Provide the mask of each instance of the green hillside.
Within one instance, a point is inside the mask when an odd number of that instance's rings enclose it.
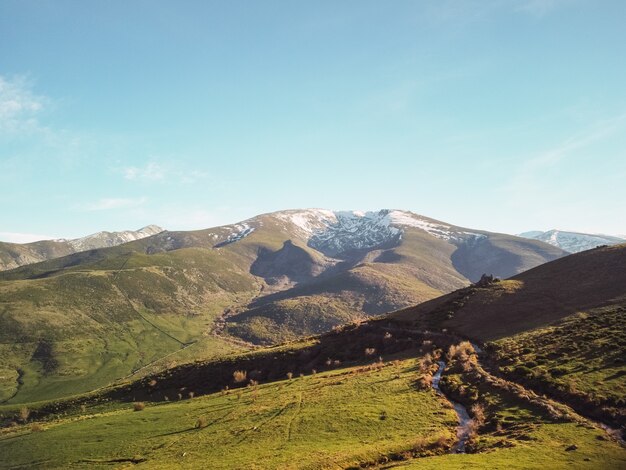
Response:
[[[0,432],[0,462],[4,469],[40,465],[50,468],[92,468],[97,465],[131,465],[147,468],[263,468],[392,468],[398,466],[429,468],[526,468],[533,462],[542,461],[550,468],[591,468],[620,469],[626,462],[626,451],[607,434],[560,404],[553,412],[551,402],[492,380],[487,372],[473,373],[475,357],[446,354],[455,339],[445,335],[427,335],[396,329],[393,323],[380,321],[349,328],[325,336],[213,362],[180,367],[117,388],[63,401],[32,404],[27,418],[23,407],[0,407],[6,425]],[[446,395],[481,407],[472,409],[474,423],[466,454],[450,454],[456,441],[457,419],[446,396],[438,395],[427,383],[433,372],[433,356],[451,362],[444,373]],[[205,394],[210,388],[223,390]]]
[[[297,211],[262,215],[241,224],[191,232],[165,232],[120,246],[86,251],[0,273],[0,348],[4,353],[0,361],[0,400],[12,403],[59,397],[104,386],[123,377],[140,375],[171,364],[204,359],[261,344],[265,345],[325,332],[340,325],[420,303],[469,284],[461,261],[477,249],[486,262],[480,268],[514,272],[561,255],[561,251],[539,242],[485,232],[468,235],[466,229],[445,225],[452,238],[446,239],[412,226],[403,227],[402,238],[350,250],[331,256],[311,246],[310,235],[292,221],[302,215]],[[358,231],[334,236],[359,245]],[[382,211],[375,216],[384,221],[389,211]],[[444,224],[426,218],[428,224]],[[462,237],[470,237],[466,247]]]

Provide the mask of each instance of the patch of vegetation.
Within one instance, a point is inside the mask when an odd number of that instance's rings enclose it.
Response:
[[[260,468],[347,467],[383,462],[389,459],[431,455],[445,452],[452,440],[456,423],[455,414],[433,390],[419,391],[414,388],[416,361],[408,359],[373,368],[350,368],[304,376],[298,380],[280,381],[198,398],[149,406],[137,414],[130,409],[102,408],[96,413],[89,409],[85,414],[63,417],[48,423],[44,433],[32,433],[21,425],[5,430],[0,436],[0,452],[3,461],[12,466],[31,466],[40,462],[51,468],[89,467],[96,462],[119,462],[130,458],[147,468],[168,468],[172,466],[203,467],[210,461],[212,468]]]
[[[554,326],[538,329],[488,344],[488,350],[494,358],[500,373],[535,390],[571,404],[583,414],[626,428],[626,304],[622,303],[581,312],[566,318]]]

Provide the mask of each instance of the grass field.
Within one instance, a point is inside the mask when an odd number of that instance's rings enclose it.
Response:
[[[560,424],[544,424],[536,426],[528,435],[527,440],[517,441],[514,447],[497,449],[486,453],[449,455],[438,456],[385,466],[381,468],[450,470],[462,469],[525,470],[539,468],[552,470],[563,469],[616,470],[626,468],[626,451],[617,444],[606,441],[602,431],[585,428],[572,423],[562,423]],[[576,445],[578,449],[570,451],[565,450],[572,445]]]
[[[131,404],[87,409],[82,416],[69,416],[45,423],[43,432],[30,432],[28,425],[6,430],[0,437],[0,460],[4,468],[42,466],[51,468],[92,467],[98,462],[120,459],[147,459],[140,465],[149,468],[170,468],[177,465],[199,468],[338,468],[376,460],[389,454],[410,451],[418,446],[426,453],[431,444],[435,453],[437,442],[450,443],[457,420],[446,401],[431,390],[420,391],[415,388],[415,360],[403,360],[370,370],[352,368],[313,375],[186,400],[161,404],[148,404],[142,412],[133,411]]]
[[[542,393],[546,393],[571,403],[588,415],[596,416],[616,427],[626,427],[626,302],[619,303],[577,313],[553,325],[503,339],[488,345],[489,352],[493,355],[501,373]]]

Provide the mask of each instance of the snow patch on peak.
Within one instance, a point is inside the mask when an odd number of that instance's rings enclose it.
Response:
[[[240,240],[246,237],[252,233],[256,229],[245,222],[231,226],[233,231],[229,234],[225,240],[215,245],[216,248],[230,244]]]
[[[273,214],[276,218],[294,225],[298,234],[306,239],[308,245],[330,256],[352,250],[369,249],[380,246],[391,246],[399,243],[406,228],[410,227],[422,230],[435,237],[454,243],[460,243],[485,237],[485,235],[461,230],[452,226],[429,219],[407,211],[385,209],[377,211],[334,211],[318,209],[303,209],[278,212]]]
[[[404,211],[394,210],[389,212],[391,221],[394,225],[417,228],[426,232],[435,237],[448,241],[459,241],[469,238],[484,238],[486,235],[456,229],[447,224],[439,223],[413,213]]]
[[[74,250],[79,251],[115,246],[148,237],[164,231],[162,228],[155,225],[150,225],[135,231],[129,231],[113,232],[103,231],[77,239],[67,240],[63,240],[70,244]]]
[[[303,210],[293,210],[280,212],[273,214],[280,220],[291,223],[297,227],[304,235],[309,236],[323,229],[329,225],[337,221],[337,217],[333,211],[321,209],[305,209]]]
[[[590,234],[562,231],[554,229],[545,232],[535,231],[522,233],[517,235],[526,238],[536,239],[557,247],[571,253],[575,253],[591,249],[603,245],[613,245],[626,242],[626,240],[616,237],[606,235]]]
[[[314,232],[308,241],[308,245],[330,256],[353,250],[367,249],[384,245],[397,244],[401,237],[402,230],[391,225],[391,221],[388,210],[383,210],[376,212],[344,211],[334,212],[335,222],[329,223],[321,230]]]

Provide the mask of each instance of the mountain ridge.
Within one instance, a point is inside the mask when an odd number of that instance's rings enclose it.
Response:
[[[146,367],[168,355],[169,360],[203,358],[242,346],[242,340],[255,345],[271,344],[328,331],[338,326],[414,305],[471,284],[487,271],[503,278],[565,255],[564,251],[541,242],[479,230],[466,229],[405,211],[343,212],[293,210],[260,215],[236,224],[188,232],[167,231],[116,246],[85,251],[0,273],[0,296],[3,300],[3,315],[0,319],[0,343],[18,340],[24,345],[19,351],[7,351],[0,368],[5,370],[7,396],[18,392],[17,400],[67,390],[85,390]],[[43,343],[58,365],[54,371],[47,370],[34,353]]]
[[[157,225],[148,225],[135,231],[129,230],[116,232],[102,231],[74,239],[67,239],[63,238],[23,243],[0,242],[0,271],[4,271],[17,268],[26,265],[45,261],[83,251],[119,245],[154,235],[165,230]]]
[[[591,234],[579,232],[565,231],[552,229],[544,232],[540,231],[531,231],[518,234],[518,236],[531,239],[536,239],[560,248],[571,253],[576,253],[598,247],[604,245],[613,245],[626,243],[626,239],[615,236],[611,236],[602,234]]]

